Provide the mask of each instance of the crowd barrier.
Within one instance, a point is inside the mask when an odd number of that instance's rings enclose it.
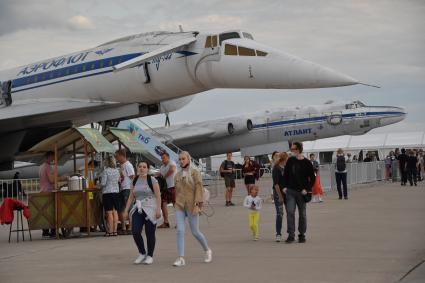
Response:
[[[384,180],[386,178],[384,161],[379,161],[375,162],[347,163],[347,182],[348,186],[369,183]],[[16,179],[14,180],[0,180],[0,191],[1,201],[5,198],[10,197],[28,203],[27,193],[39,192],[39,179]],[[210,198],[213,199],[220,195],[224,195],[224,181],[217,170],[203,173],[204,185],[210,190]],[[322,186],[325,191],[332,191],[336,190],[335,170],[335,164],[325,164],[319,166],[319,172]],[[261,177],[257,182],[260,189],[260,195],[265,196],[270,196],[272,187],[272,178],[270,169],[266,168],[262,168],[260,173]],[[236,188],[234,192],[234,196],[242,196],[246,194],[246,191],[243,178],[240,170],[237,170]],[[399,181],[398,163],[394,162],[392,168],[392,181]]]
[[[385,180],[385,165],[384,161],[377,161],[374,162],[347,163],[347,183],[349,187],[355,185],[375,182]],[[323,190],[327,192],[336,191],[335,164],[325,164],[319,166],[319,173]],[[207,184],[211,194],[211,198],[224,194],[224,180],[217,171],[212,171],[205,174],[209,176]],[[256,182],[260,189],[260,196],[270,198],[273,183],[270,169],[262,169],[261,175],[263,176]],[[235,196],[242,196],[246,195],[246,191],[243,178],[242,178],[240,173],[237,169],[236,176],[236,187],[233,194]],[[393,167],[397,167],[392,171],[396,171],[397,175],[393,175],[394,181],[398,180],[398,168],[396,163]]]

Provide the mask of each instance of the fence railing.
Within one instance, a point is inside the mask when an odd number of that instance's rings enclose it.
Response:
[[[349,187],[353,185],[368,183],[384,180],[386,176],[385,171],[385,161],[378,161],[375,162],[347,163],[347,183]],[[0,202],[5,198],[14,198],[27,203],[27,193],[39,192],[39,179],[16,179],[14,180],[0,180]],[[224,181],[218,171],[203,172],[204,185],[210,190],[212,200],[225,192]],[[336,190],[335,170],[335,164],[325,164],[319,166],[319,172],[322,186],[325,191],[332,191]],[[273,182],[270,169],[261,168],[261,178],[256,182],[260,189],[260,195],[270,197]],[[242,196],[246,194],[244,182],[241,172],[236,171],[236,189],[233,195]],[[392,180],[397,181],[399,177],[397,161],[392,164]]]
[[[349,187],[358,184],[362,184],[385,180],[385,164],[382,160],[377,162],[347,163],[347,183]],[[324,190],[328,192],[336,190],[335,168],[335,164],[326,164],[320,165],[319,170],[321,184]],[[211,198],[224,194],[224,179],[220,177],[219,171],[213,171],[206,173],[209,176],[208,187],[211,193]],[[272,185],[273,183],[271,173],[269,169],[263,168],[262,176],[256,183],[260,189],[260,196],[269,198],[272,191]],[[234,191],[234,196],[241,196],[246,195],[246,192],[243,178],[236,172],[237,179],[236,180],[236,188]]]
[[[27,197],[28,193],[34,193],[40,191],[39,179],[11,179],[7,180],[0,180],[0,199],[1,203],[5,198],[13,198],[21,201],[27,204],[28,200]]]

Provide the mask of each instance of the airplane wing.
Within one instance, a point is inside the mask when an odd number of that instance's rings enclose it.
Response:
[[[121,71],[125,69],[134,67],[142,64],[145,62],[152,60],[153,58],[161,56],[165,54],[173,52],[178,49],[186,45],[188,45],[196,41],[196,39],[197,38],[192,37],[188,38],[182,39],[165,46],[161,47],[150,52],[137,57],[119,64],[113,66],[114,71]]]
[[[82,100],[69,100],[57,99],[59,100],[33,101],[26,101],[22,103],[18,102],[11,105],[7,107],[0,108],[0,121],[9,119],[20,118],[61,111],[65,111],[70,110],[83,108],[94,107],[104,105],[116,104],[116,103]]]
[[[215,134],[215,131],[211,129],[200,127],[192,126],[183,127],[172,129],[165,129],[159,132],[159,138],[160,138],[167,142],[169,141],[178,143],[183,141],[188,142],[194,142],[199,139],[203,139],[212,135]]]

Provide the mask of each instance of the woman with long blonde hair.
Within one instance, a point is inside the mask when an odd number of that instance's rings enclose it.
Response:
[[[185,266],[184,253],[185,220],[187,216],[192,234],[198,241],[201,245],[205,253],[204,262],[208,263],[212,261],[212,252],[208,245],[206,238],[199,230],[199,215],[202,209],[203,201],[203,187],[201,174],[197,169],[191,166],[191,159],[189,153],[184,151],[179,154],[179,161],[181,169],[178,172],[175,177],[176,201],[175,207],[176,209],[177,235],[177,241],[178,257],[173,265],[177,267]]]

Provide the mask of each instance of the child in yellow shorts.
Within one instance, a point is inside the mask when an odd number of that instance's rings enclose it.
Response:
[[[257,186],[253,186],[250,191],[250,195],[247,196],[244,201],[244,207],[245,207],[249,208],[249,212],[248,216],[249,222],[249,226],[253,234],[254,239],[256,242],[259,238],[259,230],[258,225],[260,217],[260,212],[259,212],[262,206],[262,200],[258,195],[258,188]]]

